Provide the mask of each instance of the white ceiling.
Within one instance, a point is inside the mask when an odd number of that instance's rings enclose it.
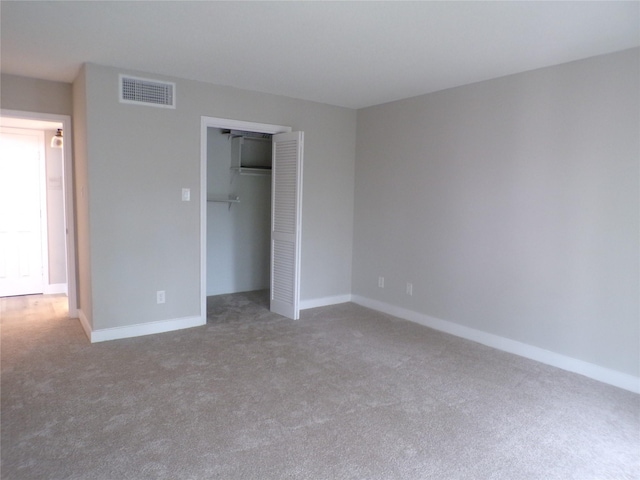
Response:
[[[52,1],[36,2],[0,1],[1,70],[5,73],[68,82],[73,81],[83,61],[179,77],[354,108],[363,107],[633,47],[640,46],[640,1],[573,2],[246,2],[180,1]]]

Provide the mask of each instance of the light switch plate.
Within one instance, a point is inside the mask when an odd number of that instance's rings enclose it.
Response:
[[[182,201],[190,201],[190,189],[188,188],[183,188],[182,191]]]

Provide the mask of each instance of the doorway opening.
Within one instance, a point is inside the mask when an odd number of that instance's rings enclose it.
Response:
[[[42,262],[40,270],[41,287],[34,289],[33,284],[26,290],[14,294],[42,293],[47,294],[66,294],[68,307],[69,317],[74,319],[77,315],[77,290],[75,263],[75,249],[73,203],[71,140],[71,120],[69,116],[7,110],[3,109],[0,113],[0,126],[6,131],[14,132],[14,140],[19,139],[21,133],[24,138],[38,136],[41,147],[39,155],[43,155],[39,171],[41,187],[38,193],[42,200],[42,220],[38,239],[42,252],[38,259]],[[61,149],[52,145],[52,140],[59,128],[64,134],[64,142]],[[3,207],[14,212],[18,210],[12,199],[3,198]],[[26,263],[22,262],[18,270],[18,277],[27,271]],[[20,225],[14,229],[14,236],[25,236],[17,232],[23,229]],[[0,245],[7,253],[8,242],[4,245]],[[18,169],[12,175],[17,181]],[[5,239],[11,236],[6,232]],[[37,260],[35,256],[29,263]],[[24,198],[20,203],[25,204]],[[61,143],[54,141],[54,145]]]
[[[214,128],[207,128],[207,297],[225,294],[264,290],[269,290],[270,266],[270,231],[272,152],[272,134]]]
[[[201,316],[206,322],[207,296],[268,289],[271,310],[294,319],[298,318],[300,263],[300,225],[302,170],[302,132],[292,132],[290,127],[207,117],[202,117],[201,130]],[[284,224],[286,232],[283,240],[281,228]]]

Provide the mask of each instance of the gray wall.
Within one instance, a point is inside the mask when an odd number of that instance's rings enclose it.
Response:
[[[359,110],[358,116],[355,198],[353,293],[518,341],[632,375],[639,376],[639,157],[639,49],[634,49]],[[414,283],[413,297],[405,294],[406,281]],[[386,288],[377,288],[377,277],[385,276]]]
[[[4,109],[64,115],[72,115],[72,91],[71,84],[5,74],[1,74],[0,79],[0,106]]]
[[[226,134],[222,134],[220,129],[209,128],[207,158],[208,196],[226,197],[230,194],[240,197],[240,203],[231,204],[211,202],[207,203],[207,295],[214,295],[265,289],[269,288],[270,272],[271,175],[251,176],[232,174],[230,168],[237,165],[237,159],[232,160],[231,142]],[[271,143],[260,140],[258,144],[267,149],[266,154],[270,157]]]
[[[77,104],[78,114],[86,113],[86,132],[75,132],[86,137],[86,162],[80,176],[86,175],[88,214],[77,229],[87,229],[78,245],[81,264],[86,262],[90,243],[90,298],[82,298],[81,302],[91,302],[93,328],[98,329],[200,315],[200,253],[199,240],[200,218],[200,124],[202,115],[291,126],[295,130],[305,130],[301,300],[349,294],[351,286],[353,201],[356,112],[348,109],[175,78],[169,80],[176,82],[176,110],[118,103],[118,73],[128,73],[149,78],[164,77],[91,64],[85,66],[86,75],[74,83],[74,107],[77,98],[85,103],[86,109]],[[182,187],[191,188],[192,202],[180,202]],[[156,305],[156,290],[166,290],[166,305]]]

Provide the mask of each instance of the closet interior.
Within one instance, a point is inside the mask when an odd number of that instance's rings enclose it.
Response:
[[[269,134],[213,128],[207,128],[207,258],[206,291],[207,296],[269,289],[270,283],[270,249],[272,138]]]

